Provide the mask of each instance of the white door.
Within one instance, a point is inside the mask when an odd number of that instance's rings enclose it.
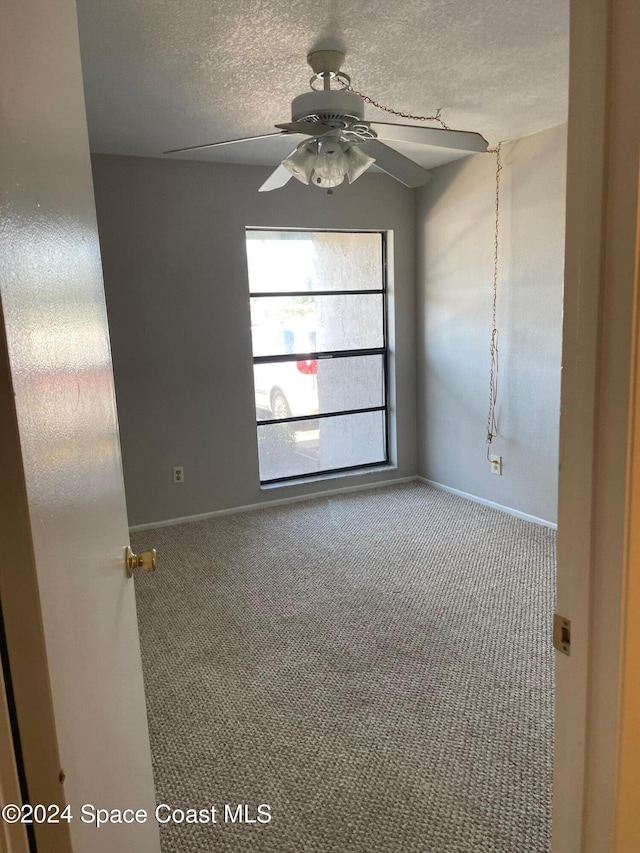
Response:
[[[0,38],[0,223],[0,291],[4,321],[0,331],[0,445],[3,451],[0,544],[0,586],[29,794],[32,803],[70,805],[71,821],[35,827],[40,852],[159,851],[158,828],[153,818],[154,794],[133,585],[125,573],[124,555],[128,532],[109,341],[94,205],[74,0],[5,0]],[[132,824],[114,823],[95,828],[91,808],[145,810],[148,818]]]

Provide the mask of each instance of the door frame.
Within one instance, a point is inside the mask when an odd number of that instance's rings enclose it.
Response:
[[[640,77],[640,11],[635,0],[572,0],[562,387],[561,395],[557,612],[571,620],[571,656],[556,655],[556,739],[553,830],[553,853],[603,853],[628,851],[614,839],[614,818],[626,820],[618,811],[619,738],[622,680],[621,663],[625,658],[624,615],[627,605],[627,577],[629,569],[630,467],[634,443],[630,417],[635,395],[632,369],[637,343],[635,278],[636,274],[640,119],[636,80]]]
[[[637,677],[637,668],[640,657],[640,186],[638,193],[639,203],[637,221],[636,254],[633,345],[635,349],[631,386],[633,390],[630,402],[630,441],[628,461],[628,509],[625,520],[627,542],[624,597],[626,604],[622,617],[620,674],[621,672],[616,805],[614,824],[615,849],[621,851],[634,850],[640,837],[640,810],[636,807],[640,788],[640,682]]]
[[[0,802],[3,806],[7,804],[18,804],[22,802],[22,790],[18,765],[21,760],[19,740],[16,731],[15,708],[12,701],[12,687],[6,659],[6,644],[3,625],[0,629],[0,644],[2,648],[0,659]],[[3,821],[0,825],[0,850],[4,853],[29,853],[30,844],[25,825],[7,823]]]

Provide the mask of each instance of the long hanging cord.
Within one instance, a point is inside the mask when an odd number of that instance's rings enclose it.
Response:
[[[496,408],[498,389],[498,376],[499,368],[498,347],[497,310],[499,239],[500,180],[502,165],[500,155],[501,143],[494,149],[496,156],[496,181],[495,214],[494,259],[493,282],[492,317],[492,327],[490,341],[490,368],[489,391],[489,408],[487,422],[487,458],[490,462],[490,453],[492,441],[498,434],[498,429],[496,413]]]
[[[498,348],[497,309],[498,275],[499,243],[500,183],[500,175],[502,168],[500,153],[502,143],[498,143],[495,149],[489,149],[488,153],[496,153],[496,180],[493,287],[492,306],[492,326],[490,340],[489,409],[487,420],[487,458],[490,462],[490,452],[493,439],[498,436],[498,428],[496,412],[498,389],[499,357]],[[437,121],[443,129],[450,129],[441,117],[441,109],[436,110],[436,114],[429,116],[423,116],[407,113],[390,108],[379,103],[369,96],[357,90],[345,81],[339,80],[345,90],[360,97],[371,106],[398,117],[420,121]]]

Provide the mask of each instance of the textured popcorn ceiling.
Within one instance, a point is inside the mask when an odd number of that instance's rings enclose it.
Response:
[[[271,132],[275,123],[289,120],[291,98],[307,90],[311,73],[305,57],[312,48],[343,46],[347,55],[343,70],[352,76],[352,85],[386,105],[411,113],[432,114],[439,106],[449,127],[480,132],[491,144],[527,135],[566,121],[568,64],[568,0],[366,0],[328,0],[322,4],[303,0],[77,0],[91,147],[95,152],[158,157],[167,149]],[[193,159],[274,165],[292,149],[291,141],[278,139],[267,144],[250,143],[192,155]],[[367,105],[365,118],[404,122]]]

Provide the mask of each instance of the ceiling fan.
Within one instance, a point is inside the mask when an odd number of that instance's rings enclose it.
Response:
[[[311,90],[294,98],[291,105],[292,121],[275,125],[279,132],[166,151],[165,154],[175,154],[280,137],[303,138],[262,185],[259,191],[271,191],[282,187],[293,177],[305,184],[312,184],[326,189],[330,192],[347,178],[351,184],[375,163],[378,168],[410,188],[425,184],[430,178],[429,171],[388,144],[405,143],[450,150],[452,159],[487,150],[489,143],[478,133],[440,128],[366,121],[364,117],[364,98],[350,90],[350,77],[340,70],[345,54],[335,50],[318,50],[309,54],[307,60],[314,73],[310,82]]]

